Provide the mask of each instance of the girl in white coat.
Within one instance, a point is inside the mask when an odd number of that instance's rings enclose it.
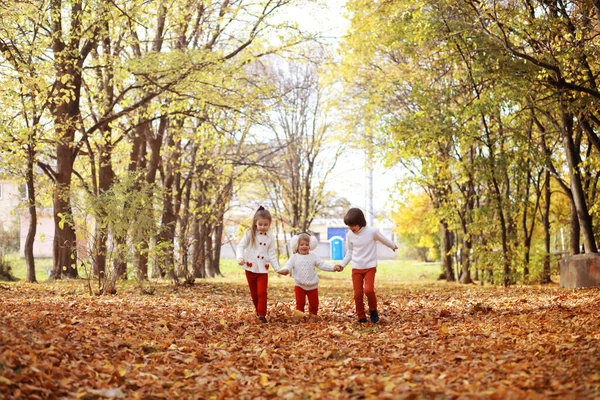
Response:
[[[272,221],[271,214],[264,207],[260,206],[254,215],[252,227],[244,235],[237,247],[236,254],[238,263],[245,271],[250,291],[251,297],[255,307],[258,319],[266,324],[267,302],[268,270],[271,265],[277,273],[280,269],[275,248],[275,238],[268,232]]]

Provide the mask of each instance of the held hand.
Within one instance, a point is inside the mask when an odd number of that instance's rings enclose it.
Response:
[[[397,244],[396,246],[395,244],[393,249],[394,253],[398,248]]]
[[[245,260],[244,259],[240,257],[240,258],[237,259],[237,263],[241,266],[243,266],[245,264]]]
[[[339,265],[335,265],[334,268],[334,272],[339,272],[343,271],[343,267],[342,266],[338,264]]]

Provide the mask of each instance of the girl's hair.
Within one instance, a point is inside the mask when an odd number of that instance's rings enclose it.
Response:
[[[255,245],[257,228],[256,224],[259,219],[264,219],[269,220],[270,223],[272,221],[272,217],[269,211],[264,208],[263,206],[259,206],[253,218],[252,226],[250,231],[251,233],[251,243],[253,247]]]
[[[361,227],[365,227],[367,225],[365,217],[363,211],[358,208],[350,208],[344,217],[344,223],[348,226],[353,225],[357,225]]]

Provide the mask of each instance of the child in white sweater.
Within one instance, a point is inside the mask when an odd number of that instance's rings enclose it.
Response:
[[[310,251],[315,249],[318,243],[316,238],[306,233],[302,233],[291,238],[291,247],[293,254],[283,268],[278,273],[285,275],[291,273],[295,283],[296,310],[304,312],[307,296],[309,304],[309,312],[311,316],[316,317],[318,312],[319,299],[318,298],[318,286],[319,278],[316,271],[316,268],[326,271],[330,271],[334,272],[341,271],[341,267],[326,263]]]
[[[352,278],[356,311],[359,319],[358,320],[361,324],[367,322],[364,301],[365,294],[367,298],[371,323],[376,323],[380,320],[377,308],[377,301],[374,286],[377,262],[376,242],[380,242],[394,251],[398,249],[396,244],[382,235],[377,228],[368,226],[363,211],[357,208],[350,208],[343,219],[349,230],[346,237],[347,251],[340,265],[335,266],[342,269],[352,261]]]

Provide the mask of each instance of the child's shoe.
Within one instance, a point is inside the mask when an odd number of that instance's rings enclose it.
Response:
[[[367,321],[367,319],[365,318],[361,318],[357,321],[360,323],[366,323]]]
[[[377,323],[379,320],[378,311],[376,310],[371,310],[370,313],[370,319],[372,323]]]
[[[267,323],[267,321],[266,317],[262,315],[258,315],[258,318],[261,322],[266,323]]]
[[[294,318],[300,319],[304,319],[306,316],[307,315],[303,312],[297,309],[295,309],[292,314]]]

